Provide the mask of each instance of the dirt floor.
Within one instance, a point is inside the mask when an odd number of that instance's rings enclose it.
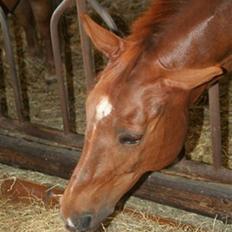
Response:
[[[127,203],[128,207],[134,208],[141,217],[134,216],[133,213],[125,213],[121,212],[115,215],[110,225],[106,229],[103,225],[103,231],[119,231],[123,232],[130,231],[136,232],[143,231],[181,231],[190,231],[227,232],[232,231],[231,225],[227,225],[215,219],[211,219],[194,214],[131,197]],[[30,112],[31,121],[37,123],[62,130],[62,121],[59,100],[57,83],[48,85],[45,80],[47,73],[46,66],[43,61],[28,56],[27,48],[22,30],[15,25],[11,16],[10,22],[12,39],[14,46],[14,52],[18,55],[16,59],[18,72],[21,79],[27,87],[26,91]],[[29,206],[21,203],[13,204],[7,199],[0,199],[0,232],[7,231],[17,232],[56,231],[65,231],[59,215],[58,208],[48,210],[39,202],[34,202]],[[68,25],[66,33],[64,37],[72,52],[67,54],[71,61],[66,70],[68,77],[68,83],[73,86],[73,95],[71,98],[73,104],[72,108],[75,114],[75,127],[78,132],[83,133],[85,128],[85,114],[84,105],[86,97],[85,83],[80,48],[80,44],[76,19],[74,10],[66,15],[66,20]],[[191,116],[189,133],[186,144],[186,150],[189,158],[207,163],[212,163],[208,108],[207,101],[207,95],[204,95],[194,107],[190,111]],[[232,169],[232,83],[227,75],[221,82],[221,102],[223,146],[223,158],[225,166]],[[130,0],[126,1],[122,0],[111,1],[109,0],[102,0],[101,3],[107,8],[123,31],[128,32],[128,26],[147,5],[149,0]],[[56,183],[62,187],[66,186],[66,181],[59,178],[51,177],[38,173],[15,169],[1,164],[0,169],[0,181],[8,176],[32,180],[36,182],[47,184],[52,184]],[[2,37],[0,34],[0,57],[3,59],[5,79],[0,76],[0,82],[4,84],[9,117],[16,118],[14,100],[11,82],[9,78],[9,71],[4,52],[2,49]],[[180,223],[185,223],[193,225],[195,229],[189,227],[177,229],[166,225],[161,225],[154,220],[150,219],[149,215],[157,215],[167,218],[173,218]],[[97,52],[96,66],[99,71],[104,63]],[[91,12],[92,17],[99,19]]]

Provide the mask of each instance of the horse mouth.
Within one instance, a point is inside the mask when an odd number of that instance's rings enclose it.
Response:
[[[73,232],[94,232],[98,230],[99,228],[100,230],[100,225],[94,229],[89,228],[91,229],[80,229],[82,230],[72,227],[70,227],[70,226],[66,224],[65,227],[68,231]]]

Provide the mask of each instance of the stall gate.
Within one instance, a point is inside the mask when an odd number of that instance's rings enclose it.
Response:
[[[63,177],[68,179],[72,171],[75,166],[81,151],[84,136],[73,132],[70,118],[69,97],[62,64],[59,45],[58,26],[60,18],[64,11],[73,6],[73,1],[69,0],[64,0],[57,8],[54,13],[51,20],[51,29],[56,71],[58,79],[60,103],[63,121],[63,130],[58,130],[31,123],[25,113],[26,111],[23,101],[22,88],[20,81],[17,75],[9,34],[6,18],[2,9],[0,7],[0,14],[1,26],[4,36],[4,44],[8,62],[10,67],[11,77],[17,114],[17,120],[13,120],[4,115],[4,111],[0,104],[0,128],[6,130],[15,131],[22,136],[10,136],[4,133],[0,133],[0,162]],[[148,176],[144,182],[133,192],[136,196],[169,205],[214,217],[227,221],[232,219],[232,171],[223,167],[221,151],[222,151],[221,139],[220,116],[219,93],[219,86],[216,84],[209,89],[209,102],[213,157],[213,165],[208,165],[193,161],[184,158],[179,162],[171,167],[159,173],[154,173]],[[103,15],[101,6],[94,0],[76,0],[77,12],[82,49],[82,52],[87,89],[93,87],[95,72],[91,44],[82,27],[80,15],[87,11],[87,3],[95,9],[101,16],[111,30],[117,31],[117,28],[112,19],[105,10]]]

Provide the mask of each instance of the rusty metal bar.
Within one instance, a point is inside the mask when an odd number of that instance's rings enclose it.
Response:
[[[219,84],[217,83],[209,88],[208,92],[209,96],[209,110],[211,129],[212,142],[213,160],[213,165],[216,170],[220,168],[222,165],[222,160],[221,153],[222,149],[221,140],[221,132],[220,115],[219,88]]]
[[[58,204],[59,204],[59,198],[56,196],[60,196],[63,192],[64,190],[61,188],[50,186],[38,184],[33,182],[20,179],[19,179],[15,177],[5,177],[7,178],[1,180],[1,188],[0,197],[2,198],[4,197],[9,199],[13,201],[14,202],[21,202],[31,204],[33,199],[33,201],[41,201],[46,204],[46,206],[52,207]]]
[[[4,49],[0,48],[0,117],[5,116],[7,114],[8,110],[8,108],[6,98],[6,89],[4,79],[4,74],[3,59],[2,60],[3,56],[3,50]]]
[[[228,184],[232,184],[232,170],[221,167],[219,169],[215,169],[212,165],[204,164],[194,161],[184,159],[167,169],[164,170],[164,173],[168,173],[179,176],[185,176],[191,178],[195,178],[193,179],[212,181]]]
[[[40,141],[31,141],[27,138],[16,137],[12,136],[2,135],[0,133],[0,162],[8,165],[15,166],[18,168],[22,168],[37,171],[51,175],[62,176],[70,177],[75,167],[80,156],[80,150],[67,147],[59,147],[53,144],[45,144]]]
[[[82,14],[86,13],[87,9],[86,4],[86,0],[76,0],[76,3],[78,15],[79,28],[80,36],[82,51],[83,60],[85,76],[86,78],[86,83],[87,91],[88,91],[94,86],[95,82],[95,69],[93,57],[92,48],[89,37],[86,34],[83,27],[81,17]]]
[[[161,173],[155,173],[151,174],[139,187],[134,194],[139,197],[164,204],[170,205],[178,208],[209,216],[215,218],[223,220],[226,222],[232,221],[232,186],[228,185],[193,180],[177,176],[173,176]]]
[[[3,35],[4,42],[7,59],[9,64],[10,72],[11,79],[14,93],[15,97],[15,103],[17,116],[19,121],[22,122],[26,120],[26,119],[24,116],[24,107],[23,100],[22,89],[20,80],[17,75],[16,66],[14,58],[12,46],[11,46],[9,30],[7,23],[6,17],[4,12],[2,8],[0,6],[0,22],[2,27]]]
[[[53,51],[54,60],[57,78],[58,78],[59,91],[60,101],[62,113],[63,120],[64,130],[65,133],[69,133],[73,130],[71,128],[70,115],[68,92],[67,83],[65,82],[64,75],[62,59],[61,60],[60,46],[58,30],[58,26],[60,18],[66,9],[70,8],[73,4],[72,5],[72,0],[64,0],[56,9],[53,14],[51,18],[50,26],[51,30],[51,36]]]
[[[80,134],[74,133],[64,134],[63,131],[46,127],[41,125],[34,124],[30,122],[24,121],[26,122],[20,123],[15,120],[8,119],[4,117],[0,117],[0,121],[1,129],[6,130],[8,134],[17,134],[17,136],[26,137],[29,139],[30,136],[32,136],[31,140],[38,140],[42,141],[47,144],[53,143],[57,145],[58,146],[66,146],[72,148],[76,148],[81,149],[83,146],[84,136]],[[3,134],[4,132],[0,130],[0,134]]]

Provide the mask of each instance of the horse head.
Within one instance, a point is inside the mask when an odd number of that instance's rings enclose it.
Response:
[[[222,73],[221,68],[214,66],[201,69],[194,69],[168,70],[159,61],[157,55],[147,49],[142,49],[138,43],[128,38],[122,39],[98,25],[85,15],[83,19],[85,29],[96,47],[108,57],[109,61],[106,67],[99,75],[98,82],[89,94],[86,104],[87,123],[84,147],[80,160],[75,169],[61,201],[61,212],[66,222],[68,228],[74,231],[87,231],[96,227],[104,219],[113,212],[116,204],[120,199],[138,180],[143,174],[149,171],[160,170],[174,161],[181,150],[186,136],[188,116],[188,107],[191,103],[193,90],[209,82],[215,77]]]

